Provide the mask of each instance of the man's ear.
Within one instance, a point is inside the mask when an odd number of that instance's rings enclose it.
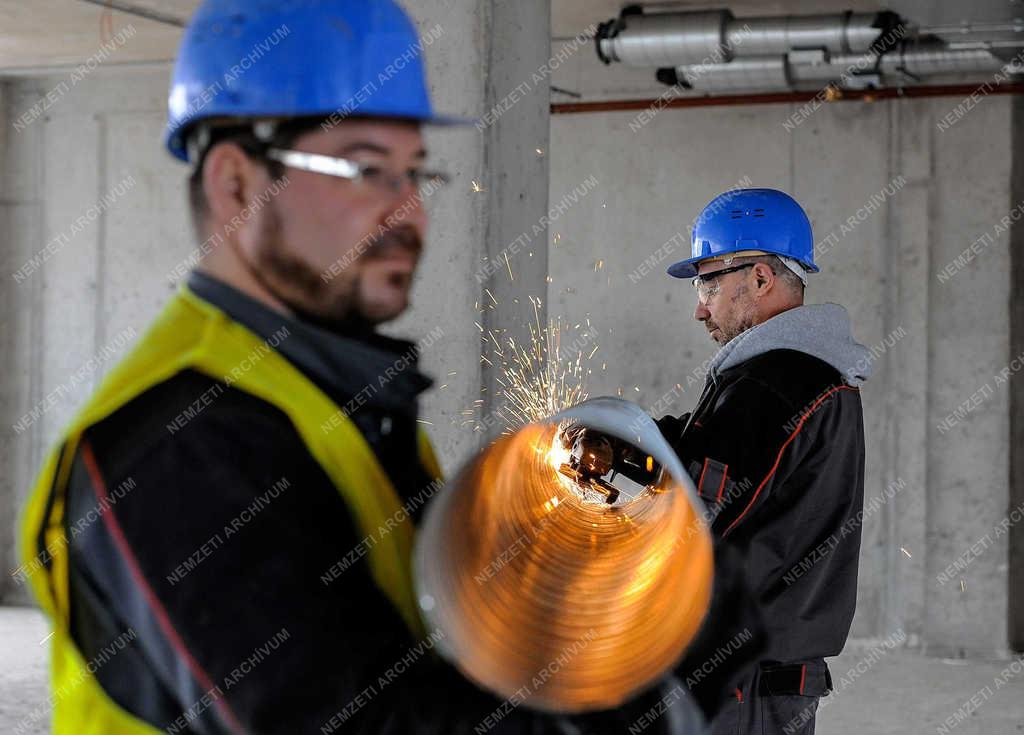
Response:
[[[775,279],[774,273],[769,265],[762,263],[756,263],[753,268],[756,280],[756,284],[759,289],[763,286],[772,283]]]
[[[247,204],[247,193],[251,186],[256,167],[240,146],[228,141],[215,145],[206,155],[203,166],[202,180],[209,211],[215,221],[224,222],[229,221],[239,213]]]

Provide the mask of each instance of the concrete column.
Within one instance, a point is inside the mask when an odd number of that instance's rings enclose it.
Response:
[[[13,291],[6,282],[0,290],[0,374],[7,376],[14,374],[16,356],[12,345]],[[8,420],[13,396],[13,380],[5,379],[0,384],[0,462],[5,469],[13,467],[14,455]],[[8,572],[15,566],[13,562],[13,524],[6,521],[0,525],[0,603],[12,581]],[[9,91],[8,84],[0,84],[0,171],[6,170],[9,120],[7,109]],[[7,194],[6,179],[0,175],[0,239],[11,244],[10,229],[11,209]],[[0,482],[0,518],[9,519],[14,515],[13,493],[7,471]],[[17,267],[11,248],[4,248],[0,255],[0,278],[10,278],[10,272]]]
[[[876,635],[884,637],[902,629],[912,646],[918,642],[924,623],[925,588],[925,564],[927,556],[927,455],[922,449],[928,443],[929,427],[927,421],[928,329],[920,317],[929,313],[929,289],[921,286],[933,279],[929,248],[930,184],[932,174],[931,137],[934,127],[929,102],[912,100],[889,103],[889,180],[904,180],[895,206],[887,208],[884,250],[892,287],[887,289],[885,334],[903,334],[880,367],[886,370],[887,409],[885,415],[886,431],[891,439],[885,451],[881,499],[886,499],[877,524],[891,541],[884,545],[885,554],[883,606]]]
[[[486,277],[479,281],[484,290],[480,300],[483,337],[492,331],[505,351],[508,337],[514,337],[521,346],[530,344],[528,325],[538,318],[542,327],[547,325],[546,282],[548,271],[548,230],[544,217],[548,208],[548,167],[550,72],[546,71],[550,54],[550,0],[523,0],[514,3],[493,0],[489,4],[485,98],[485,112],[478,124],[485,153],[483,182],[487,219],[484,248]],[[483,416],[493,416],[502,406],[501,364],[491,356],[492,364],[483,363],[481,379]],[[483,422],[483,441],[501,432],[501,422]],[[538,304],[535,316],[533,299]],[[484,354],[491,352],[484,344]]]
[[[1007,228],[1000,221],[1009,214],[1011,130],[1010,98],[991,96],[947,131],[934,130],[932,192],[929,232],[931,262],[927,322],[929,332],[928,407],[928,553],[924,581],[928,588],[924,632],[928,652],[944,656],[1004,655],[1007,647],[1007,533],[996,531],[1008,512],[1010,448],[1008,390],[1020,377],[1007,380],[997,377],[1010,361],[1009,318],[1011,258]],[[957,101],[939,97],[932,101],[931,122],[939,121]]]
[[[1018,522],[1011,527],[1009,538],[1008,606],[1009,644],[1014,651],[1024,651],[1024,523]],[[1018,221],[1010,226],[1010,356],[1014,357],[1024,354],[1024,223]],[[1010,436],[1009,443],[1010,481],[1010,512],[1024,506],[1024,380],[1019,377],[1010,383]],[[1011,145],[1012,159],[1009,207],[1019,207],[1024,200],[1024,97],[1016,96],[1011,99]]]
[[[529,232],[547,209],[547,148],[549,96],[546,78],[535,84],[530,77],[549,57],[550,0],[509,3],[466,0],[429,0],[407,4],[424,38],[432,28],[437,39],[424,49],[432,95],[437,110],[478,120],[478,125],[427,128],[425,136],[432,164],[453,174],[452,186],[427,200],[430,228],[410,312],[387,329],[391,333],[413,338],[439,331],[443,335],[421,354],[422,369],[436,379],[435,389],[425,395],[420,409],[445,471],[450,474],[478,449],[483,438],[475,429],[479,418],[492,415],[495,374],[483,371],[481,333],[475,323],[492,330],[511,329],[525,319],[529,295],[542,295],[546,268],[546,231],[534,238],[532,259],[525,251],[509,255],[515,279],[510,280],[501,252],[524,231]],[[531,87],[506,97],[525,80]],[[488,263],[500,261],[501,270],[491,274]],[[500,302],[494,306],[485,288]]]
[[[36,471],[35,464],[41,453],[40,427],[38,423],[16,432],[14,427],[36,402],[40,394],[39,377],[42,352],[40,332],[40,304],[43,288],[39,272],[18,280],[13,277],[46,242],[42,241],[40,179],[36,156],[42,133],[41,125],[33,125],[17,132],[10,123],[21,113],[28,99],[35,101],[35,86],[23,83],[0,84],[0,233],[5,245],[0,251],[0,375],[0,467],[5,468],[0,478],[0,602],[27,602],[27,594],[11,575],[17,564],[15,524],[22,501]]]

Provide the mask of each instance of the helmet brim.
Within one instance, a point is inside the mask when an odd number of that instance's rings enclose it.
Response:
[[[682,279],[689,279],[698,275],[698,264],[702,261],[716,258],[721,259],[721,253],[711,257],[702,256],[700,257],[687,259],[676,263],[669,267],[666,272],[671,276]],[[814,264],[803,261],[798,261],[808,273],[816,273],[820,272],[820,268]],[[792,256],[786,254],[769,251],[765,251],[765,254],[792,258]]]
[[[698,273],[696,263],[705,258],[693,258],[681,261],[674,264],[667,269],[667,273],[674,278],[687,279],[695,277]]]

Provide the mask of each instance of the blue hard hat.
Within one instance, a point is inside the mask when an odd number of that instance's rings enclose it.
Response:
[[[814,247],[811,224],[804,210],[793,198],[781,191],[766,188],[733,189],[715,197],[702,211],[692,226],[691,257],[672,265],[667,272],[678,278],[691,278],[697,275],[697,262],[742,251],[756,250],[793,259],[809,272],[820,271],[813,261]]]
[[[194,14],[184,32],[176,62],[169,97],[165,142],[172,155],[187,161],[186,143],[190,127],[206,118],[283,118],[338,115],[398,118],[441,124],[469,122],[434,114],[426,85],[423,58],[424,47],[436,37],[421,40],[406,12],[394,0],[205,0]]]

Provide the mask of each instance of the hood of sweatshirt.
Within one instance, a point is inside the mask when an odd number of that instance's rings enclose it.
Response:
[[[713,376],[768,351],[783,349],[799,351],[817,357],[837,369],[849,385],[858,386],[864,383],[872,373],[872,356],[868,349],[853,338],[848,314],[845,307],[832,303],[799,306],[785,311],[747,330],[723,346],[710,362],[709,373]]]

